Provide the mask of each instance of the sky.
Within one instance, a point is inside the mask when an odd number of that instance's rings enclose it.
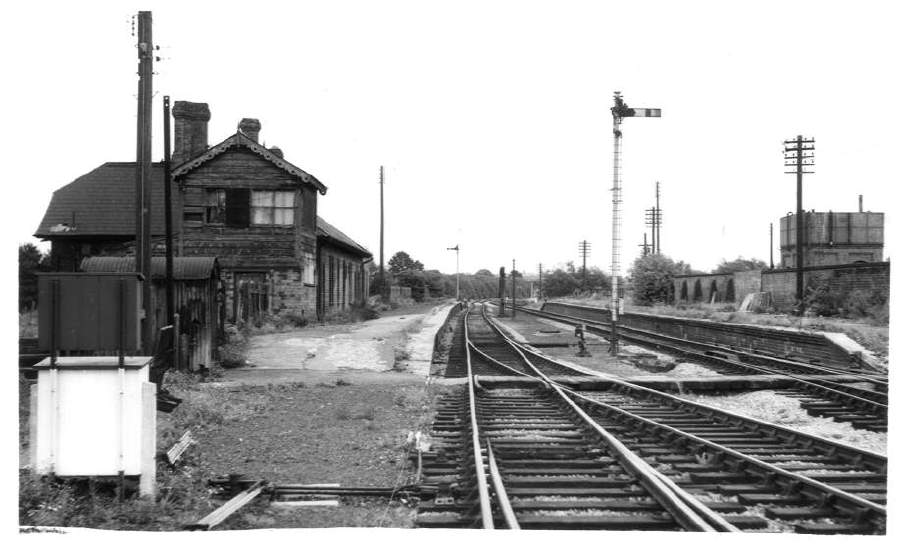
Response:
[[[769,259],[769,228],[778,218],[795,209],[795,177],[783,173],[782,141],[800,134],[816,138],[816,173],[804,179],[804,208],[854,212],[861,193],[867,210],[888,212],[885,257],[890,256],[896,173],[891,161],[898,144],[896,8],[886,2],[684,2],[241,2],[142,2],[17,3],[2,20],[5,74],[20,85],[4,90],[6,180],[16,204],[6,234],[18,243],[31,241],[53,191],[107,161],[135,160],[137,58],[131,20],[139,9],[153,11],[153,35],[162,59],[154,65],[153,159],[162,159],[162,97],[208,103],[212,114],[208,133],[211,146],[232,134],[243,116],[261,120],[261,142],[282,148],[287,160],[319,178],[329,189],[319,200],[319,214],[379,256],[378,170],[385,166],[386,258],[403,249],[428,267],[454,273],[456,256],[445,248],[460,244],[460,271],[509,269],[514,258],[525,273],[578,260],[578,241],[591,242],[589,265],[609,270],[611,253],[612,95],[620,90],[629,106],[662,108],[661,119],[626,119],[623,125],[623,263],[627,267],[639,253],[644,231],[644,210],[653,205],[655,182],[660,181],[662,216],[661,252],[705,271],[738,256]]]

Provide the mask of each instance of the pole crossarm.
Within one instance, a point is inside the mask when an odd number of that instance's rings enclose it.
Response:
[[[783,142],[784,148],[784,166],[793,170],[787,170],[783,173],[796,175],[796,185],[797,203],[795,221],[795,256],[794,266],[796,270],[796,279],[795,300],[797,304],[797,313],[802,316],[805,309],[804,252],[805,242],[804,213],[802,205],[802,175],[815,173],[804,168],[815,166],[814,151],[815,147],[815,139],[799,135],[794,139],[788,139]],[[770,264],[772,263],[770,243]]]

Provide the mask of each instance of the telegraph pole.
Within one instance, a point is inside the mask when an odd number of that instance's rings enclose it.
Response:
[[[167,94],[163,99],[164,129],[164,184],[166,247],[166,294],[167,324],[174,327],[174,317],[175,311],[173,265],[174,257],[173,250],[172,217],[171,176],[170,129],[170,98]]]
[[[650,253],[650,249],[651,245],[647,243],[647,236],[646,232],[644,233],[643,234],[643,244],[639,244],[639,247],[642,248],[642,257],[646,257]]]
[[[655,207],[651,207],[650,209],[645,209],[645,225],[651,229],[651,235],[650,254],[657,254],[656,230],[657,214]]]
[[[389,295],[387,282],[385,277],[384,260],[384,195],[383,191],[384,187],[384,177],[383,164],[379,171],[380,199],[380,246],[379,269],[379,274],[381,282],[381,293],[382,301]]]
[[[151,171],[152,141],[152,97],[153,93],[152,80],[153,67],[152,14],[148,11],[140,11],[138,15],[138,34],[137,49],[139,61],[138,75],[137,140],[135,201],[136,211],[135,225],[136,237],[135,246],[136,270],[143,275],[142,296],[145,315],[142,324],[142,352],[149,353],[152,347],[152,329],[153,321],[150,310],[151,286],[151,207],[152,175]]]
[[[656,235],[655,239],[656,247],[655,253],[660,255],[661,251],[661,219],[660,198],[659,183],[657,180],[656,185],[656,205],[655,209],[656,215]]]
[[[587,286],[586,259],[590,252],[590,247],[591,245],[588,241],[584,240],[579,243],[579,253],[582,259],[582,290],[586,290]]]
[[[511,315],[514,319],[516,315],[516,280],[517,276],[516,265],[516,261],[514,258],[512,261],[512,271],[511,275],[512,279],[512,308]]]
[[[659,203],[659,199],[660,195],[659,190],[659,182],[656,182],[656,206],[645,210],[645,225],[651,228],[651,253],[655,255],[661,253],[660,244],[660,234],[661,218],[662,214]]]
[[[798,313],[801,317],[805,312],[804,296],[804,277],[803,273],[804,263],[803,251],[804,243],[804,215],[802,207],[802,175],[815,173],[811,171],[805,171],[804,168],[814,166],[814,159],[815,139],[798,135],[796,139],[784,141],[785,168],[790,168],[784,172],[788,174],[796,174],[797,193],[795,250],[796,286],[796,299],[798,303]]]
[[[610,343],[609,352],[615,357],[618,352],[618,334],[617,327],[620,310],[620,302],[618,293],[618,282],[620,267],[620,251],[621,239],[620,235],[621,221],[620,206],[622,202],[621,175],[620,171],[622,134],[620,127],[624,117],[661,117],[661,109],[631,108],[624,103],[620,92],[614,92],[614,105],[611,109],[613,120],[614,150],[613,157],[612,220],[612,250],[611,267],[612,299],[610,311],[611,316]]]

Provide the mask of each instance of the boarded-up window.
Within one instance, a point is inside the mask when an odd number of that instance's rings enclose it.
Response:
[[[294,224],[294,201],[295,195],[294,191],[253,191],[252,196],[252,223],[256,225],[285,225],[289,226]]]
[[[225,223],[226,215],[226,191],[223,189],[207,190],[206,194],[205,217],[206,223],[215,224],[220,224]]]
[[[250,223],[250,189],[226,189],[226,198],[225,222],[228,227],[241,228],[249,227]]]

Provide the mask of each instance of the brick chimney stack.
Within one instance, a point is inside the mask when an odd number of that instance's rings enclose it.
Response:
[[[172,165],[176,166],[199,155],[208,149],[208,122],[211,116],[207,103],[197,103],[185,101],[175,101],[172,111],[172,116],[174,120]]]
[[[258,119],[248,118],[243,118],[238,125],[238,130],[246,136],[258,143],[259,141],[259,133],[261,129],[261,125]]]

